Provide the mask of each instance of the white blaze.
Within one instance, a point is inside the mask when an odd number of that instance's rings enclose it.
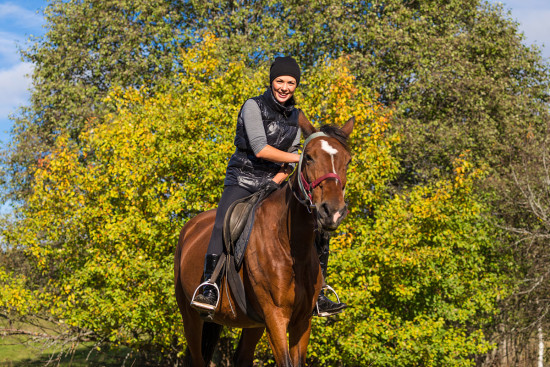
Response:
[[[338,150],[331,146],[327,141],[323,140],[321,142],[321,146],[324,151],[328,153],[331,157],[331,160],[333,169],[333,173],[337,173],[335,172],[334,161],[334,155],[338,153]]]
[[[338,150],[331,146],[327,141],[323,140],[321,140],[321,148],[330,155],[332,164],[333,172],[334,173],[336,174],[334,163],[334,155],[338,153]],[[336,223],[341,216],[340,212],[336,212],[333,216],[333,222]]]

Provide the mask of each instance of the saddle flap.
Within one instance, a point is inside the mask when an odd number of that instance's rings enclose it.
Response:
[[[242,199],[235,201],[229,208],[224,218],[223,235],[225,246],[228,253],[232,253],[231,249],[237,241],[242,233],[245,227],[249,217],[255,204],[259,198],[258,192]]]
[[[250,213],[254,205],[249,201],[245,201],[236,203],[230,215],[229,220],[229,227],[231,239],[231,243],[235,243],[238,239],[240,235],[243,231]]]

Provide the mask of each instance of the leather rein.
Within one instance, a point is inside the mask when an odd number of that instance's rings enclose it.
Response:
[[[312,182],[307,182],[307,181],[302,171],[302,164],[307,144],[312,140],[318,137],[329,137],[328,135],[322,132],[317,132],[312,134],[305,140],[298,164],[297,171],[299,175],[298,180],[300,191],[302,195],[305,199],[300,199],[294,190],[291,189],[297,200],[307,208],[310,213],[315,209],[315,204],[313,203],[313,199],[312,194],[314,189],[318,186],[325,180],[331,178],[336,179],[339,185],[342,186],[342,181],[339,175],[335,173],[328,173],[320,177]]]

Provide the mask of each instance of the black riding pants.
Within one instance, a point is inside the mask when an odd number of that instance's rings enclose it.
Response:
[[[232,203],[254,193],[236,185],[229,186],[225,186],[216,212],[216,216],[214,226],[208,247],[207,254],[221,254],[223,251],[223,226],[225,215]]]

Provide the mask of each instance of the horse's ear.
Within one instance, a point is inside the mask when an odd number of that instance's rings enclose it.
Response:
[[[303,112],[300,109],[298,119],[298,124],[305,138],[306,138],[313,133],[317,131],[313,125],[312,125]]]
[[[355,117],[351,117],[343,126],[341,129],[342,132],[349,138],[350,135],[353,129],[355,120]]]

